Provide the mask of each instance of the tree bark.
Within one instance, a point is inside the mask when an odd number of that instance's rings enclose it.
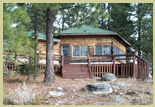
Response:
[[[141,44],[140,46],[141,38],[141,22],[140,9],[140,5],[138,3],[137,9],[138,7],[137,11],[138,17],[138,27],[137,25],[138,29],[137,27],[138,31],[138,56],[142,57],[141,56]]]
[[[54,83],[55,79],[54,72],[53,57],[53,36],[52,32],[53,28],[53,16],[52,16],[53,14],[51,10],[51,9],[48,8],[47,11],[47,17],[46,32],[46,68],[44,80],[44,83]]]
[[[35,52],[34,57],[34,80],[38,79],[37,78],[37,74],[38,70],[37,67],[38,69],[37,58],[37,42],[36,42],[34,48]],[[35,36],[35,40],[37,40],[38,36],[37,38],[37,13],[35,11],[35,19],[34,30]]]

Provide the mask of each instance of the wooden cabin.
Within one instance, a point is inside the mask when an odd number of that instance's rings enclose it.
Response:
[[[62,75],[63,78],[89,78],[93,76],[100,77],[106,73],[112,73],[121,78],[132,77],[144,79],[148,79],[149,73],[149,69],[148,65],[149,63],[145,60],[133,53],[129,54],[126,53],[127,47],[131,45],[130,44],[118,34],[114,32],[106,30],[95,28],[88,26],[84,25],[80,27],[78,27],[70,28],[61,32],[58,36],[58,38],[54,38],[53,40],[54,45],[53,43],[54,65],[55,71],[60,71]],[[38,45],[37,49],[38,61],[39,66],[41,64],[40,68],[41,70],[45,70],[46,58],[46,35],[42,33],[37,33],[38,37]],[[11,62],[7,62],[3,64],[6,66],[10,65],[8,69],[12,70],[12,68],[15,68],[14,64],[10,63]],[[28,35],[30,36],[34,33],[29,31]]]
[[[62,31],[60,35],[59,33],[59,37],[61,38],[61,44],[60,42],[61,47],[61,51],[60,53],[64,55],[65,61],[64,63],[67,64],[87,62],[87,55],[107,55],[122,54],[126,54],[126,48],[131,45],[130,44],[118,34],[114,32],[96,28],[89,27],[89,26],[84,25],[79,28],[73,28],[66,30]],[[71,61],[68,61],[69,60]]]
[[[58,65],[59,69],[61,72],[63,78],[89,78],[93,76],[95,76],[100,77],[106,73],[112,73],[119,77],[123,78],[126,77],[147,78],[149,73],[148,66],[148,62],[138,56],[134,54],[128,54],[126,53],[127,49],[130,45],[127,41],[118,34],[112,31],[105,30],[84,25],[80,26],[82,27],[78,27],[70,28],[61,32],[58,36],[58,38],[54,38],[53,46],[54,56],[54,65]],[[37,49],[38,59],[38,63],[44,65],[39,69],[45,69],[46,59],[46,35],[42,33],[37,33],[38,35],[38,45]],[[32,32],[29,34],[32,35]]]
[[[90,26],[82,25],[81,27],[77,27],[68,29],[63,31],[59,34],[59,38],[61,39],[60,45],[61,51],[60,49],[60,54],[63,55],[62,60],[62,74],[63,78],[88,78],[92,76],[96,76],[99,77],[106,73],[112,73],[116,75],[118,77],[129,77],[146,78],[146,74],[148,77],[148,65],[147,61],[144,60],[134,54],[126,54],[127,48],[130,44],[118,34],[112,31],[105,30],[91,27]]]
[[[38,32],[40,33],[37,33],[38,39],[37,49],[38,59],[38,63],[41,64],[46,64],[46,35],[42,33]],[[57,38],[53,38],[53,54],[56,56],[56,55],[60,55],[60,44],[61,40]],[[59,63],[58,57],[55,57],[54,58],[54,64],[58,65]],[[28,32],[27,35],[30,36],[34,33],[32,32]]]

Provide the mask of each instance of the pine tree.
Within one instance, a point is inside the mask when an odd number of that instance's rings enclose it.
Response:
[[[22,7],[18,8],[17,9],[16,4],[6,3],[3,6],[3,12],[4,14],[3,19],[3,23],[4,27],[3,34],[4,54],[7,54],[9,58],[11,56],[9,55],[14,55],[14,61],[16,66],[18,63],[17,56],[20,55],[27,55],[27,49],[30,45],[31,44],[27,36],[26,37],[25,27],[29,22],[29,17],[27,13]]]
[[[137,20],[135,22],[135,30],[137,37],[135,44],[135,48],[138,53],[138,55],[150,62],[150,68],[152,68],[151,71],[153,71],[153,4],[149,3],[137,3],[139,4],[134,4],[134,7],[136,14],[133,16],[137,18]]]

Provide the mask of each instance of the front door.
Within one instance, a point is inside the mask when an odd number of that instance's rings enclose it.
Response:
[[[69,45],[62,45],[61,48],[61,54],[64,55],[64,64],[69,64],[70,63],[69,52]]]

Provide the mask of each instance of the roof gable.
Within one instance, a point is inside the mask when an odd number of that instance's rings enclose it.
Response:
[[[59,36],[63,36],[64,34],[64,36],[75,35],[91,35],[89,36],[98,35],[114,35],[118,37],[120,39],[126,44],[128,45],[126,46],[130,46],[130,42],[129,44],[125,39],[115,32],[102,29],[96,28],[91,27],[86,25],[81,25],[83,26],[79,27],[70,28],[61,32],[59,35]]]

